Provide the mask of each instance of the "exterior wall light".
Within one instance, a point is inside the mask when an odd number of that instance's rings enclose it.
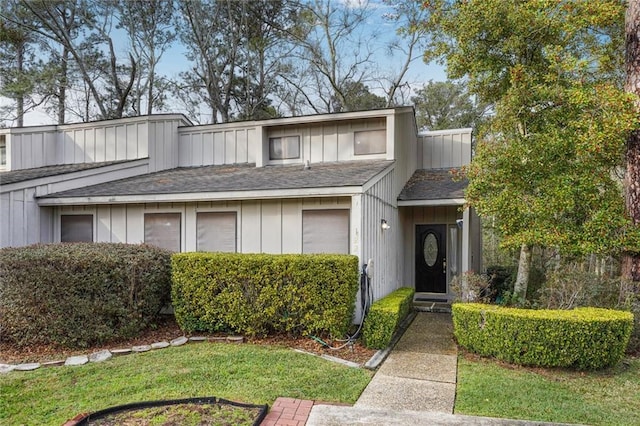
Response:
[[[383,231],[391,229],[391,227],[384,218],[383,220],[382,218],[381,223],[381,228]]]

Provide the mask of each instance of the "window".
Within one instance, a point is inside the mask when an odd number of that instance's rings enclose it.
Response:
[[[6,135],[0,135],[0,167],[6,166]]]
[[[269,138],[269,156],[271,160],[295,159],[300,158],[300,137],[296,135],[297,136],[288,136]]]
[[[386,153],[386,130],[380,130],[366,131],[354,132],[354,154],[357,155],[380,154]]]
[[[61,235],[60,242],[93,242],[93,215],[89,214],[90,215],[61,215],[60,220],[61,228]]]
[[[197,223],[197,251],[220,252],[236,252],[236,212],[199,212],[196,219]]]
[[[181,248],[181,213],[152,213],[144,215],[144,239],[145,243],[169,250],[175,252],[180,252]]]
[[[326,253],[349,254],[349,210],[344,210],[306,210],[302,212],[303,240],[303,253]]]

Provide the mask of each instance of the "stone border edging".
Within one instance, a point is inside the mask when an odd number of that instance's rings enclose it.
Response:
[[[191,336],[193,337],[180,336],[168,342],[166,341],[155,342],[148,345],[140,345],[127,348],[116,348],[109,350],[100,350],[87,355],[77,355],[68,357],[64,360],[57,360],[38,363],[4,364],[0,364],[0,374],[5,374],[14,371],[32,371],[41,368],[45,368],[65,366],[77,366],[84,365],[88,363],[97,363],[106,361],[115,356],[121,356],[136,353],[140,353],[172,347],[181,346],[188,343],[199,343],[203,342],[239,344],[244,342],[244,336],[214,336],[210,337],[200,336]]]

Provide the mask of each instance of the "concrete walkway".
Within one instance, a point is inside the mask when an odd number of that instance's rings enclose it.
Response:
[[[441,313],[418,313],[353,407],[325,405],[313,405],[306,426],[363,425],[413,425],[542,425],[547,423],[456,415],[452,414],[455,400],[457,369],[457,350],[453,340],[453,331],[451,314]]]
[[[428,411],[452,414],[455,400],[457,365],[457,350],[453,338],[453,328],[450,314],[442,313],[419,313],[394,348],[377,372],[354,406],[358,408],[367,408]]]
[[[454,342],[451,315],[446,313],[418,313],[353,407],[339,407],[324,405],[313,406],[307,425],[370,424],[408,424],[407,415],[411,417],[416,412],[426,411],[434,413],[452,414],[455,400],[457,365],[457,350]]]

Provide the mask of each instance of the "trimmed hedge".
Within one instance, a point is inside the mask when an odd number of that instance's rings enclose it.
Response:
[[[286,255],[219,253],[183,253],[172,256],[172,298],[176,319],[181,328],[187,332],[200,331],[212,332],[221,331],[243,333],[251,336],[285,332],[294,335],[307,335],[327,332],[334,336],[343,336],[351,325],[358,285],[358,257],[349,255]]]
[[[459,344],[469,350],[484,356],[490,356],[515,364],[549,367],[568,367],[580,369],[598,369],[614,365],[623,357],[633,326],[633,315],[627,312],[598,308],[578,308],[571,310],[538,310],[507,308],[497,306],[472,303],[457,303],[452,306],[454,334]]]
[[[414,289],[407,287],[403,287],[378,300],[372,304],[363,326],[363,340],[366,347],[377,349],[382,349],[386,347],[390,344],[392,337],[402,320],[408,315],[412,308]]]
[[[155,321],[161,308],[170,301],[170,253],[151,246],[102,243],[41,244],[17,248],[7,248],[0,250],[0,336],[21,346],[37,343],[54,344],[70,347],[84,347],[105,342],[114,338],[135,336]]]

